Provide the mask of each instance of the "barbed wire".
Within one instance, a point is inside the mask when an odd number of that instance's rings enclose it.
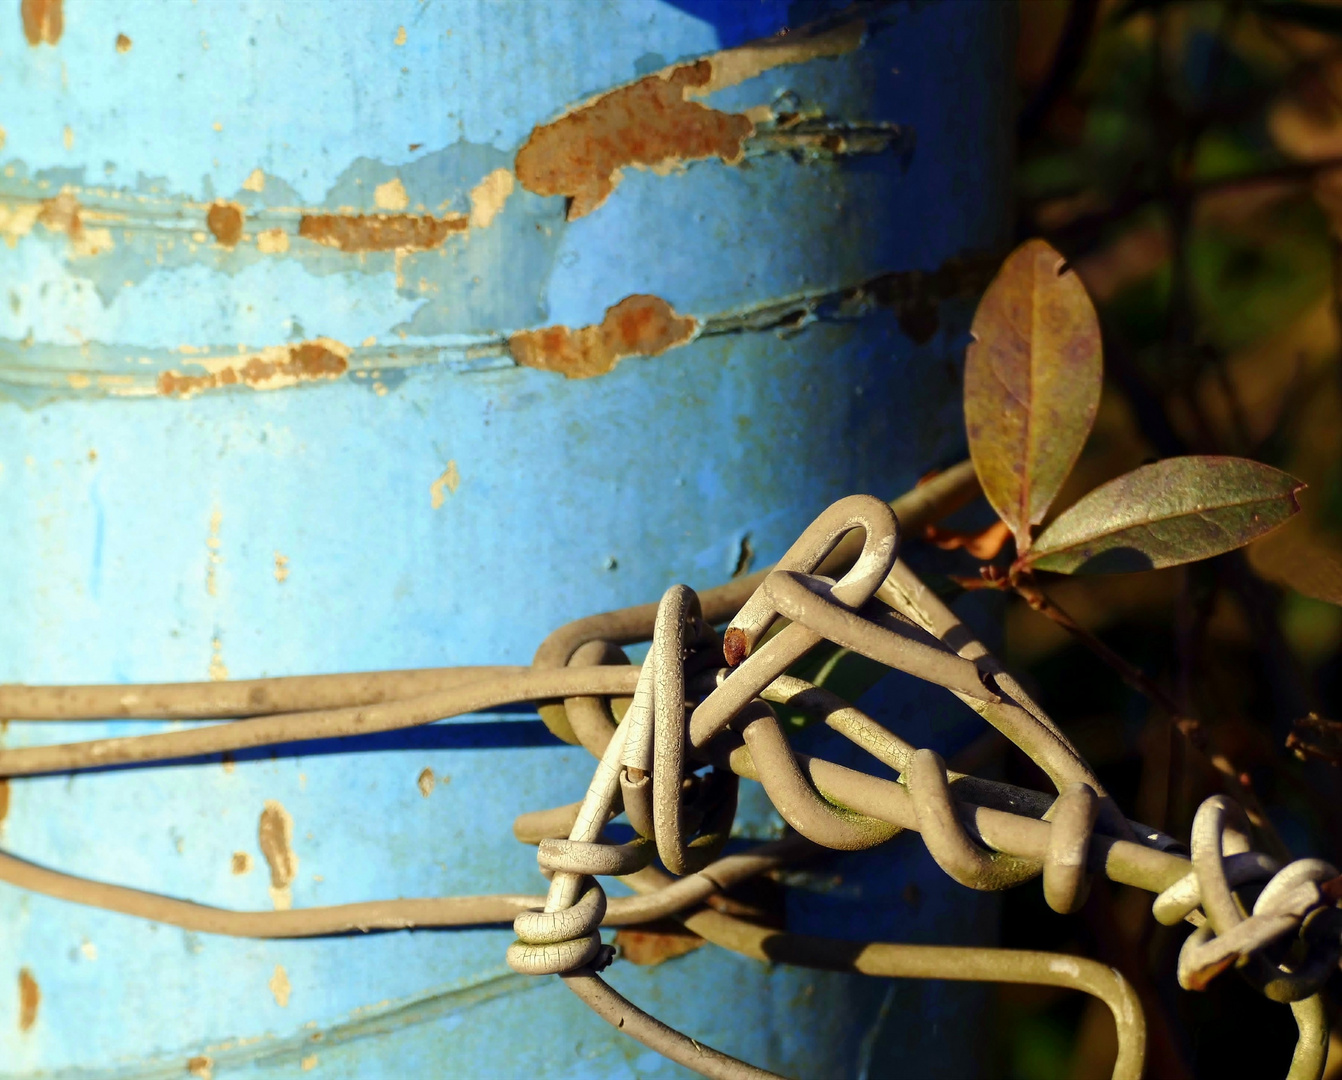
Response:
[[[966,462],[891,505],[868,495],[843,498],[820,515],[774,567],[701,595],[676,584],[657,603],[578,620],[551,634],[527,667],[472,667],[144,687],[0,687],[0,715],[18,719],[230,719],[227,723],[155,734],[0,750],[0,776],[12,777],[190,757],[282,743],[387,731],[531,700],[556,736],[589,749],[598,763],[581,802],[518,816],[514,836],[537,847],[538,866],[550,882],[546,894],[403,899],[271,912],[237,912],[69,875],[0,852],[0,879],[20,888],[203,932],[246,937],[295,937],[411,927],[514,924],[506,961],[519,973],[559,977],[585,1004],[624,1033],[705,1076],[733,1080],[774,1076],[670,1028],[618,994],[599,974],[616,956],[599,931],[673,917],[708,942],[757,959],[882,976],[1065,986],[1100,999],[1113,1014],[1119,1041],[1114,1080],[1136,1080],[1143,1072],[1146,1032],[1140,1001],[1120,972],[1084,957],[1015,950],[830,940],[761,926],[706,905],[734,885],[831,850],[868,850],[905,831],[917,832],[940,869],[967,888],[998,891],[1041,876],[1046,903],[1061,914],[1077,911],[1095,874],[1156,893],[1152,914],[1164,925],[1193,924],[1178,959],[1179,984],[1196,991],[1233,966],[1270,999],[1291,1004],[1300,1033],[1287,1080],[1319,1080],[1329,1038],[1320,989],[1342,955],[1342,881],[1336,868],[1317,858],[1281,864],[1252,847],[1244,809],[1220,794],[1204,801],[1193,823],[1189,853],[1171,837],[1127,819],[1056,723],[898,556],[901,537],[974,497],[977,484]],[[948,689],[1028,755],[1057,789],[1050,795],[950,771],[937,752],[908,743],[838,695],[790,673],[799,660],[826,641]],[[830,727],[899,775],[893,781],[794,751],[774,708],[779,704]],[[757,781],[792,832],[783,839],[726,857],[741,778]],[[634,888],[633,897],[608,898],[598,879],[614,876]],[[603,830],[622,813],[635,839],[616,844]],[[632,666],[622,646],[650,641],[645,662]]]

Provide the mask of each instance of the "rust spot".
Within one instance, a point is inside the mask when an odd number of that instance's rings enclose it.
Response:
[[[115,43],[116,50],[120,53],[126,53],[130,51],[132,47],[132,39],[123,33],[119,33],[116,38]]]
[[[290,887],[297,873],[299,860],[292,847],[293,820],[282,804],[275,800],[267,800],[259,820],[258,835],[259,845],[269,868],[271,882],[270,891],[273,902],[278,910],[288,909],[291,901]]]
[[[114,245],[108,228],[88,228],[83,219],[82,208],[76,197],[71,191],[66,190],[53,197],[42,201],[36,218],[48,231],[63,233],[69,238],[72,253],[77,256],[91,256],[111,250]]]
[[[207,227],[219,243],[226,247],[234,247],[241,239],[244,220],[244,211],[238,204],[218,199],[208,210],[206,219]]]
[[[42,201],[41,208],[37,220],[52,232],[63,232],[73,237],[82,230],[82,221],[80,215],[80,206],[75,196],[69,192],[63,192],[57,196]]]
[[[705,940],[682,927],[669,923],[665,932],[638,930],[618,930],[613,941],[619,949],[622,958],[641,966],[655,966],[669,960],[696,950],[705,944]]]
[[[204,391],[245,385],[254,389],[273,389],[306,381],[333,379],[344,375],[348,368],[344,347],[328,339],[319,339],[292,346],[270,347],[250,356],[200,361],[207,370],[199,375],[166,370],[157,377],[158,394],[173,397],[190,397]]]
[[[1240,953],[1232,952],[1231,954],[1200,970],[1192,973],[1188,980],[1188,988],[1195,991],[1204,991],[1215,978],[1236,963],[1240,958]]]
[[[304,214],[300,220],[299,235],[315,242],[347,252],[411,250],[427,250],[440,246],[450,234],[467,231],[470,219],[465,214],[451,214],[440,217],[429,215],[375,213],[354,215],[328,214]]]
[[[203,1080],[211,1080],[212,1074],[213,1059],[203,1054],[189,1059],[186,1064],[186,1069],[189,1074]]]
[[[33,1028],[37,1020],[41,999],[41,993],[37,982],[30,969],[26,967],[20,969],[18,977],[19,1004],[18,1025],[20,1032],[28,1032]]]
[[[2,825],[6,819],[10,808],[10,787],[8,779],[0,779],[0,825]]]
[[[631,356],[656,356],[692,340],[700,326],[692,316],[679,316],[667,302],[655,296],[636,294],[626,298],[607,310],[601,324],[572,329],[561,325],[514,333],[508,340],[513,359],[520,365],[562,373],[569,378],[586,378],[607,373],[623,358]]]
[[[747,639],[745,633],[738,628],[732,627],[725,632],[723,640],[724,659],[729,667],[736,667],[746,658],[747,648]]]
[[[37,46],[44,43],[52,45],[57,44],[63,31],[62,0],[21,0],[21,16],[25,36],[30,46]]]
[[[626,166],[665,168],[684,161],[717,157],[730,164],[741,160],[743,143],[754,131],[754,123],[745,115],[725,113],[686,99],[692,90],[708,86],[713,78],[713,62],[702,60],[648,76],[605,94],[550,123],[536,127],[516,156],[515,171],[521,186],[540,195],[565,195],[571,199],[567,218],[576,220],[600,206],[610,195]]]
[[[422,796],[428,798],[432,793],[436,784],[435,775],[431,768],[426,767],[419,774],[417,780],[417,785]]]
[[[231,858],[230,868],[233,875],[241,876],[250,872],[253,866],[253,861],[252,857],[248,852],[234,852]]]

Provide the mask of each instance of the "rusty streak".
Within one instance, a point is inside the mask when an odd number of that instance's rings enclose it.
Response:
[[[36,1025],[41,999],[41,991],[33,974],[29,968],[25,967],[20,969],[18,976],[19,1003],[18,1026],[20,1032],[28,1032]]]
[[[691,90],[709,85],[713,78],[713,64],[707,59],[648,76],[612,91],[550,123],[536,127],[516,156],[515,171],[521,186],[540,195],[565,195],[571,199],[567,218],[576,220],[600,206],[610,196],[625,166],[664,167],[684,161],[717,157],[730,164],[742,159],[742,144],[755,130],[748,116],[725,113],[686,99]]]
[[[658,356],[672,348],[686,344],[696,336],[700,324],[691,316],[680,317],[665,300],[651,295],[636,294],[626,298],[607,310],[601,324],[573,329],[562,325],[514,333],[509,339],[509,348],[518,365],[559,372],[569,378],[586,378],[608,373],[623,358],[631,356]]]
[[[242,207],[237,204],[223,200],[218,200],[208,209],[206,221],[209,230],[220,244],[230,248],[235,246],[241,239],[245,214]]]
[[[57,44],[63,32],[62,0],[21,0],[21,15],[24,34],[29,45],[35,47],[44,43],[51,45]]]
[[[299,235],[315,242],[346,252],[413,250],[427,250],[440,246],[450,234],[465,232],[469,226],[469,217],[463,214],[450,214],[445,216],[375,213],[354,215],[328,214],[303,214],[299,226]]]
[[[348,358],[331,348],[336,343],[319,340],[286,347],[272,347],[257,354],[228,363],[215,363],[215,369],[199,375],[170,371],[160,372],[157,382],[158,394],[171,397],[189,397],[204,391],[237,386],[248,386],[254,389],[278,388],[306,381],[333,379],[344,375],[348,369]]]

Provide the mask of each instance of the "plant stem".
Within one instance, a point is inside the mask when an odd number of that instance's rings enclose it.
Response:
[[[1289,852],[1266,815],[1247,777],[1223,754],[1208,748],[1208,735],[1201,722],[1185,713],[1171,695],[1141,670],[1113,650],[1079,623],[1032,582],[1017,578],[1012,587],[1031,608],[1047,617],[1065,629],[1115,671],[1129,686],[1145,696],[1169,715],[1173,726],[1183,737],[1185,744],[1199,752],[1221,777],[1227,791],[1242,802],[1253,825],[1259,830],[1274,856],[1289,858]]]

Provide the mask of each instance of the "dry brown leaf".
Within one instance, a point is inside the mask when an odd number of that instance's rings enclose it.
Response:
[[[1080,453],[1094,420],[1100,398],[1102,366],[1098,320],[1082,283],[1058,252],[1041,240],[1029,240],[1010,255],[981,300],[974,319],[965,372],[965,414],[971,456],[988,501],[1014,532],[1019,552],[1029,549],[1031,526],[1040,523]]]

